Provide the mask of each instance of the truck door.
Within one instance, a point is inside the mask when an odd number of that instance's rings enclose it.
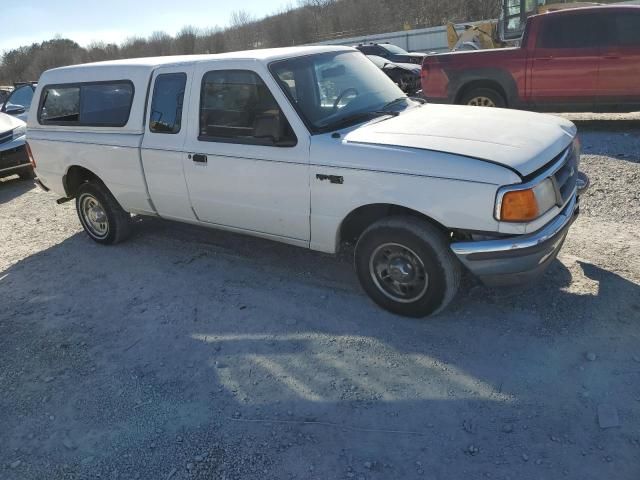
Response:
[[[633,105],[640,105],[640,12],[634,11],[625,11],[623,12],[607,13],[603,19],[604,27],[602,31],[609,34],[603,43],[602,59],[599,72],[597,106],[608,108],[619,106],[623,108]]]
[[[600,62],[600,51],[597,37],[600,27],[597,15],[576,10],[569,10],[561,13],[538,17],[538,30],[532,58],[529,64],[531,68],[530,76],[531,80],[530,101],[535,107],[547,110],[557,108],[561,109],[568,106],[588,110],[593,106],[597,85],[598,70]]]
[[[190,123],[186,145],[187,153],[183,159],[185,176],[193,209],[200,221],[263,236],[276,236],[281,240],[308,246],[310,231],[309,134],[297,115],[267,69],[253,62],[229,62],[217,61],[198,65],[195,73],[192,97],[190,101]]]
[[[186,65],[178,67],[163,67],[156,70],[151,79],[150,97],[147,102],[145,132],[142,143],[141,156],[150,197],[156,210],[162,217],[179,220],[195,220],[189,200],[183,169],[184,146],[187,133],[187,124],[186,119],[190,116],[188,99],[191,93],[191,82],[193,75],[193,66]]]

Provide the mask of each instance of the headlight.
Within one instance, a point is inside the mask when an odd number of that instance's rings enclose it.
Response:
[[[25,126],[19,126],[13,130],[13,138],[15,139],[20,137],[26,135],[27,127]]]
[[[574,139],[573,144],[574,153],[576,160],[576,169],[578,169],[580,164],[581,152],[581,143],[580,138],[576,136]]]
[[[499,196],[498,201],[499,203],[496,212],[499,220],[511,222],[525,222],[534,220],[547,212],[557,204],[557,199],[554,185],[551,179],[547,178],[533,187],[522,189],[504,190]]]

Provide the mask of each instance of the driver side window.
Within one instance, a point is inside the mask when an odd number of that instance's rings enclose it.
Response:
[[[282,147],[291,147],[297,145],[297,140],[291,127],[268,87],[255,72],[243,70],[209,71],[203,78],[201,91],[199,141],[206,141]]]

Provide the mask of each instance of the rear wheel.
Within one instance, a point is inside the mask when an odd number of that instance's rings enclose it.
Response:
[[[356,270],[362,287],[377,304],[393,313],[413,317],[423,317],[437,313],[444,309],[454,297],[458,289],[460,278],[460,265],[450,249],[446,236],[435,227],[419,219],[411,217],[392,217],[374,223],[361,236],[356,247],[355,258]]]
[[[86,182],[79,187],[76,197],[76,209],[82,226],[91,239],[102,244],[113,244],[121,242],[130,236],[132,228],[130,214],[124,211],[113,196],[105,186],[97,182]]]
[[[465,94],[462,98],[460,103],[464,105],[473,106],[478,106],[496,108],[505,108],[507,104],[503,96],[495,90],[490,88],[476,88]]]

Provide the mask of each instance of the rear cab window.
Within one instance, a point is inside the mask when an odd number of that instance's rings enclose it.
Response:
[[[155,80],[150,115],[149,128],[151,132],[165,134],[176,134],[181,131],[183,106],[187,77],[186,73],[179,72],[177,73],[159,74]]]
[[[601,21],[596,14],[573,13],[569,14],[552,15],[544,19],[539,32],[537,42],[537,48],[542,49],[578,49],[595,48],[599,47],[602,42],[602,36],[597,35],[601,30]]]
[[[43,88],[38,113],[38,122],[43,125],[67,125],[105,127],[124,127],[127,123],[129,118],[134,95],[134,87],[131,81],[125,80],[56,85],[48,85]]]

